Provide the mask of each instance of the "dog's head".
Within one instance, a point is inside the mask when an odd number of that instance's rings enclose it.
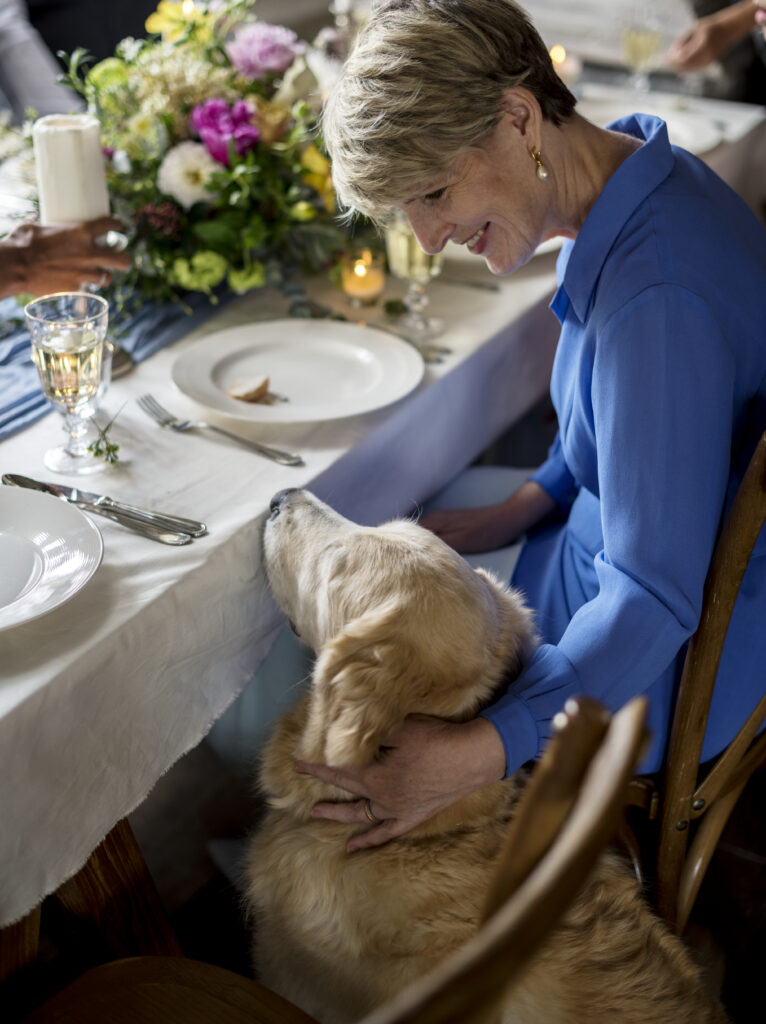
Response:
[[[301,639],[316,651],[305,755],[337,765],[368,764],[387,735],[408,715],[420,713],[457,721],[473,717],[491,698],[499,684],[515,676],[535,641],[531,615],[518,596],[481,570],[475,570],[431,532],[408,520],[396,520],[377,527],[362,527],[346,519],[305,490],[287,490],[274,497],[264,535],[266,567],[273,594]]]

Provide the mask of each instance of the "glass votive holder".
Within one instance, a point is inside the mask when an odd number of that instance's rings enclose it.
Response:
[[[385,263],[383,253],[366,248],[343,257],[341,264],[341,288],[353,306],[373,305],[383,292],[385,281]]]

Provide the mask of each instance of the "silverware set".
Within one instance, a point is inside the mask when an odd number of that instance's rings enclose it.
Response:
[[[137,399],[138,406],[162,427],[181,433],[198,430],[209,430],[226,437],[254,451],[258,454],[282,465],[295,466],[304,465],[304,461],[300,455],[288,452],[254,441],[246,439],[219,426],[199,420],[183,419],[175,415],[165,408],[151,394],[144,394]]]
[[[50,494],[87,512],[105,517],[146,537],[170,545],[186,545],[194,538],[202,536],[208,531],[206,525],[199,521],[165,513],[161,513],[131,505],[105,496],[61,484],[40,482],[19,474],[7,473],[2,476],[2,483]]]

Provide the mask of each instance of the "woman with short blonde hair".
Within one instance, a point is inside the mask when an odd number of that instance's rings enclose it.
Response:
[[[542,642],[513,683],[476,718],[464,724],[408,717],[372,764],[357,770],[315,764],[307,770],[359,798],[316,805],[313,815],[360,824],[349,850],[373,846],[401,835],[468,793],[511,773],[539,755],[551,732],[551,722],[568,698],[585,692],[614,710],[638,693],[647,694],[652,742],[641,770],[660,769],[686,642],[699,621],[704,581],[719,528],[766,422],[766,233],[742,201],[699,159],[670,144],[663,120],[638,113],[601,128],[581,117],[524,12],[511,0],[380,0],[354,49],[328,106],[324,125],[342,202],[381,219],[393,207],[405,213],[423,249],[436,254],[449,242],[463,246],[497,274],[509,274],[532,258],[541,242],[556,235],[565,238],[556,267],[559,286],[550,306],[562,325],[550,386],[560,432],[544,464],[519,486],[505,467],[474,467],[459,480],[465,503],[431,512],[420,521],[462,553],[491,552],[526,538],[511,579],[536,611]],[[762,696],[766,641],[766,530],[751,558],[733,615],[713,697],[702,758],[719,754]],[[491,497],[485,477],[492,469],[504,489]]]

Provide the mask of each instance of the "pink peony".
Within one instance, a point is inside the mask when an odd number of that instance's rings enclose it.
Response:
[[[240,74],[251,79],[260,79],[270,72],[283,72],[291,65],[295,57],[304,52],[306,45],[299,41],[295,33],[284,27],[261,22],[244,24],[238,29],[233,38],[225,47],[226,52],[233,65]]]
[[[236,151],[240,156],[254,147],[260,137],[258,128],[253,124],[254,110],[245,100],[238,100],[231,106],[223,99],[211,99],[194,107],[190,119],[192,127],[202,140],[211,156],[222,165],[229,166],[230,141],[233,140]]]

